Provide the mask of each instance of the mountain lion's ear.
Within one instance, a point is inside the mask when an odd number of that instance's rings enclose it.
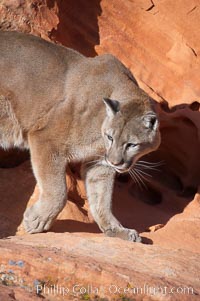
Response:
[[[103,100],[106,106],[107,115],[111,117],[113,117],[118,111],[119,113],[120,107],[120,103],[118,101],[109,99],[110,98],[103,98]]]
[[[154,112],[150,112],[146,114],[143,119],[145,127],[150,129],[155,130],[157,128],[158,124],[158,120],[156,114]]]

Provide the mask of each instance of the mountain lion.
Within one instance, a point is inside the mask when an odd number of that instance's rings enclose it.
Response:
[[[78,162],[82,164],[82,175],[85,181],[86,189],[91,212],[100,229],[108,236],[113,236],[132,241],[142,241],[136,230],[124,228],[113,215],[111,210],[113,185],[116,173],[129,172],[140,157],[158,148],[160,141],[157,117],[150,97],[138,87],[137,83],[128,69],[116,58],[109,54],[88,58],[73,50],[53,44],[35,36],[14,32],[0,32],[0,145],[5,149],[10,147],[29,148],[33,170],[40,192],[39,200],[24,212],[24,225],[27,232],[34,233],[48,230],[59,213],[65,207],[67,190],[65,174],[67,165],[71,162]]]

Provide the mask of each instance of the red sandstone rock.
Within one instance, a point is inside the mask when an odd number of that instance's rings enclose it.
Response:
[[[41,300],[41,298],[35,294],[37,293],[31,293],[21,288],[17,287],[12,287],[12,284],[11,287],[7,287],[2,285],[0,285],[0,300],[3,301],[37,301]],[[46,300],[46,298],[42,299],[44,300]]]
[[[153,233],[145,232],[141,234],[146,242],[154,245],[147,245],[135,244],[115,239],[105,237],[92,222],[88,216],[86,203],[78,203],[76,188],[81,186],[75,185],[73,177],[68,180],[70,190],[70,199],[49,233],[33,235],[24,234],[22,231],[18,231],[18,235],[0,241],[0,261],[1,265],[0,278],[6,280],[13,288],[15,294],[17,294],[13,285],[22,286],[26,290],[34,291],[34,283],[45,283],[47,287],[58,285],[72,289],[75,284],[79,284],[84,287],[91,285],[100,289],[98,293],[101,297],[105,296],[112,301],[117,296],[108,292],[104,296],[102,288],[107,288],[113,283],[119,287],[143,287],[145,283],[152,287],[162,287],[167,286],[167,288],[188,286],[194,289],[195,294],[200,294],[199,279],[199,228],[200,224],[199,217],[199,202],[198,197],[186,207],[188,200],[178,198],[165,189],[166,196],[160,204],[153,206],[142,202],[140,198],[131,196],[129,189],[133,190],[132,183],[122,183],[117,181],[114,196],[114,210],[119,219],[128,227],[135,227],[142,232],[149,226],[168,221],[167,225]],[[8,231],[0,235],[4,237],[16,232],[26,206],[27,195],[34,186],[34,181],[30,166],[28,162],[13,169],[6,169],[0,170],[0,176],[2,180],[0,184],[0,190],[2,199],[1,206],[2,217],[6,217],[4,227]],[[188,296],[175,294],[175,296],[158,294],[155,298],[146,295],[146,299],[141,294],[132,296],[137,300],[188,300]],[[48,300],[62,300],[60,293],[56,293],[56,299],[54,295],[46,296]],[[37,199],[38,192],[37,188],[30,200],[29,205]],[[191,294],[189,300],[198,300],[198,295]],[[94,293],[90,290],[89,295],[92,301]],[[71,295],[67,295],[65,300],[71,300]],[[177,214],[185,207],[184,214]],[[10,178],[9,187],[6,182],[6,178]],[[72,196],[76,196],[75,204]],[[22,190],[27,190],[26,195]],[[3,188],[7,187],[7,191]]]
[[[154,225],[147,228],[147,231],[152,232],[154,232],[162,228],[163,227],[165,226],[162,224],[156,224],[158,225]]]
[[[0,29],[7,30],[16,30],[34,34],[42,37],[47,39],[52,29],[52,28],[56,27],[59,21],[56,14],[57,8],[56,10],[56,5],[48,9],[48,0],[38,1],[40,0],[30,0],[26,1],[22,0],[2,0],[0,3]]]
[[[170,250],[157,246],[148,246],[136,243],[134,244],[115,238],[111,239],[102,235],[87,234],[74,234],[44,233],[46,234],[26,235],[19,237],[13,237],[6,241],[0,241],[1,273],[7,281],[17,285],[21,283],[26,290],[34,290],[40,288],[39,285],[44,285],[43,294],[49,300],[62,300],[59,288],[65,288],[70,290],[66,294],[66,300],[70,300],[74,295],[79,300],[87,293],[93,301],[95,294],[101,297],[106,297],[111,301],[120,296],[126,297],[130,296],[134,300],[198,300],[198,294],[200,290],[199,279],[200,259],[200,255],[182,250],[174,249]],[[190,288],[189,294],[170,294],[172,288],[181,290],[186,286]],[[150,292],[147,288],[151,286],[155,288],[163,287],[163,294],[160,288],[160,292],[155,296],[150,296]],[[48,294],[48,289],[55,286],[58,286],[54,297],[53,292]],[[146,291],[140,291],[134,294],[133,288],[143,288],[146,285]],[[83,290],[81,295],[80,287],[86,288],[86,292]],[[165,286],[168,293],[164,294],[164,287]],[[116,288],[121,288],[119,289],[116,293]]]
[[[101,3],[102,13],[99,21],[100,45],[95,48],[98,53],[111,52],[118,56],[128,66],[129,66],[144,89],[167,100],[171,106],[183,103],[189,104],[194,101],[198,100],[200,96],[200,81],[198,73],[200,63],[199,58],[200,47],[199,40],[199,19],[200,13],[198,0],[188,1],[179,0],[174,2],[173,0],[153,1],[119,1],[121,0],[111,1],[103,0]]]

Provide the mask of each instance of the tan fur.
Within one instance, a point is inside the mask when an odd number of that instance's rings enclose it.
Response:
[[[136,231],[124,228],[113,215],[111,210],[113,182],[116,172],[126,172],[132,168],[137,160],[143,155],[157,148],[160,142],[157,119],[149,98],[138,86],[134,78],[128,69],[112,55],[105,55],[93,58],[87,58],[72,50],[45,41],[39,38],[15,32],[0,32],[0,145],[5,148],[14,146],[30,148],[33,169],[40,191],[40,197],[36,204],[27,210],[24,215],[24,226],[29,233],[41,232],[50,228],[55,218],[65,205],[66,197],[66,186],[65,175],[66,165],[70,162],[82,162],[82,174],[85,180],[91,211],[101,230],[109,236],[117,236],[127,240],[141,241]]]

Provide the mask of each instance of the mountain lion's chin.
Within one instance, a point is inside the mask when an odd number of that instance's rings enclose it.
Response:
[[[124,169],[115,168],[116,171],[121,174],[124,173],[130,172],[128,171],[132,168],[131,167],[129,168],[122,168]]]

